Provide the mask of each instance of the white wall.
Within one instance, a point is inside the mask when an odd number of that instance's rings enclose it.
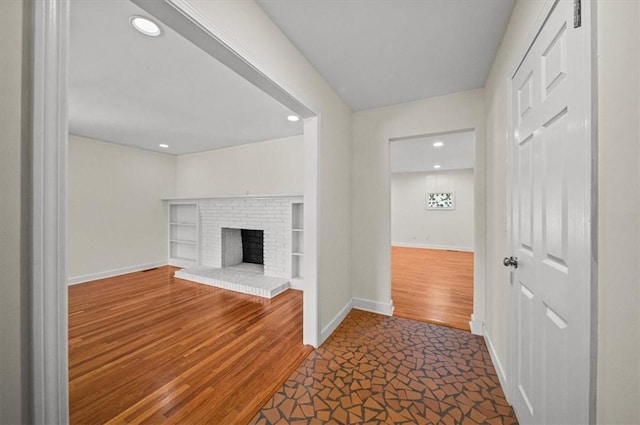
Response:
[[[351,244],[350,202],[351,133],[352,111],[254,1],[225,0],[219,1],[195,0],[190,2],[197,8],[236,45],[240,46],[242,54],[263,73],[314,109],[319,114],[320,132],[318,159],[319,167],[318,186],[320,207],[318,221],[318,258],[319,324],[320,330],[328,325],[351,300],[350,248]],[[309,207],[309,203],[305,201],[305,207]]]
[[[30,333],[29,306],[29,275],[23,267],[28,265],[27,245],[22,238],[22,231],[28,232],[29,221],[21,202],[28,202],[28,183],[21,181],[21,175],[26,165],[22,157],[22,144],[28,144],[28,136],[22,133],[22,121],[29,123],[22,99],[23,78],[27,77],[23,68],[23,36],[22,31],[23,1],[1,1],[0,6],[0,50],[2,58],[0,63],[0,270],[2,274],[0,278],[0,424],[29,423],[29,381],[30,355],[29,338]]]
[[[304,194],[304,143],[303,136],[294,136],[286,138],[234,147],[178,156],[177,161],[177,197],[210,197],[231,195],[260,194]]]
[[[391,179],[391,217],[392,245],[398,245],[450,249],[473,250],[474,225],[474,173],[472,169],[414,173],[393,173]],[[454,192],[455,210],[432,210],[426,209],[426,196],[428,192]]]
[[[598,384],[598,396],[597,410],[598,424],[640,424],[640,261],[640,125],[640,3],[636,1],[608,1],[597,2],[598,22],[598,219]]]
[[[476,200],[475,229],[474,320],[482,321],[484,305],[485,217],[484,194],[484,147],[485,121],[483,88],[439,97],[354,113],[353,136],[353,158],[352,179],[353,191],[352,204],[353,242],[354,249],[351,256],[354,297],[388,304],[391,299],[391,280],[390,257],[391,233],[389,139],[475,129],[476,151],[476,172],[475,195]]]
[[[175,157],[77,136],[69,135],[69,248],[68,257],[70,282],[75,283],[143,268],[167,261],[167,226],[165,207],[160,200],[164,197],[207,197],[252,194],[302,194],[304,189],[304,145],[302,136],[298,136]]]
[[[167,228],[166,207],[160,199],[175,195],[176,157],[70,135],[69,141],[68,244],[68,277],[73,282],[90,280],[104,273],[123,271],[152,264],[167,262]]]

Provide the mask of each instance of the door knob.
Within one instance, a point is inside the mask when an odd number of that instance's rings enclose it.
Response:
[[[503,259],[503,263],[505,267],[508,267],[513,266],[514,268],[518,268],[518,261],[517,257],[512,257],[506,257]]]

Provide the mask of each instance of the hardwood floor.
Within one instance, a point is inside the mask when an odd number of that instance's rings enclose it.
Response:
[[[72,424],[136,423],[247,424],[313,349],[302,345],[302,292],[290,290],[271,300],[241,294],[173,278],[174,267],[163,267],[156,269],[69,287],[69,351],[70,415]]]
[[[473,274],[474,262],[473,253],[468,252],[399,247],[392,247],[392,297],[395,307],[394,316],[439,324],[469,331],[469,322],[473,309]]]

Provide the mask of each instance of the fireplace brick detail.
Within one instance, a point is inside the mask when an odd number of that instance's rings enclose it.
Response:
[[[203,266],[222,267],[222,228],[263,230],[264,234],[264,274],[268,276],[291,278],[291,201],[298,198],[287,198],[234,198],[201,200],[199,204],[200,226],[201,237],[200,242],[200,258]]]

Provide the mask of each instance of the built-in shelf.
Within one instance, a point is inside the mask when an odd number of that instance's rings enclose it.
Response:
[[[292,265],[291,263],[292,280],[296,280],[302,286],[303,273],[304,247],[304,204],[300,202],[293,202],[291,205],[291,225],[292,223],[291,245]]]
[[[174,261],[176,260],[188,262],[192,262],[193,261],[191,257],[174,257],[172,258]],[[183,266],[177,266],[180,267],[185,267]],[[173,265],[175,264],[170,264]]]
[[[197,245],[197,241],[193,240],[182,240],[176,239],[174,240],[170,240],[170,242],[175,243],[186,244]]]
[[[179,201],[169,202],[169,264],[178,267],[189,267],[197,264],[198,260],[198,204],[194,202]]]

